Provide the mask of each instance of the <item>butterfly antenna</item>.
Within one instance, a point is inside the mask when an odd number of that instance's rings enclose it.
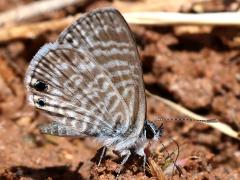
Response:
[[[215,123],[219,121],[215,119],[197,119],[191,118],[186,116],[186,117],[171,118],[167,117],[160,117],[155,120],[162,121],[190,121],[194,122],[207,123]]]

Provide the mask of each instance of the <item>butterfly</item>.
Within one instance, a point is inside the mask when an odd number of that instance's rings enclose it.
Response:
[[[50,124],[45,124],[40,127],[40,131],[47,134],[59,136],[78,137],[93,137],[102,143],[104,148],[100,161],[108,146],[120,154],[123,159],[121,163],[122,167],[133,152],[143,157],[143,166],[145,171],[146,157],[144,150],[150,141],[159,139],[163,135],[163,130],[162,126],[158,127],[154,124],[146,119],[146,100],[140,58],[137,48],[128,25],[118,10],[111,8],[105,8],[93,11],[84,15],[64,30],[55,42],[44,45],[36,54],[31,61],[26,73],[25,81],[29,102],[37,108],[45,112],[51,120]]]

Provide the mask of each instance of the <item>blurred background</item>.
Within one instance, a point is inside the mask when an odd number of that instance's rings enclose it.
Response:
[[[118,165],[118,158],[110,152],[99,168],[91,160],[101,146],[91,139],[85,138],[79,139],[54,137],[41,134],[38,129],[38,125],[47,122],[47,118],[39,111],[27,104],[24,84],[23,84],[26,68],[34,55],[42,45],[56,40],[60,32],[82,14],[97,8],[110,6],[118,9],[123,14],[130,26],[139,50],[144,74],[144,81],[146,89],[156,96],[147,95],[147,118],[159,125],[163,122],[165,131],[161,141],[152,145],[149,150],[149,160],[146,175],[142,172],[138,162],[132,161],[121,174],[122,179],[142,179],[146,178],[159,179],[240,179],[240,145],[239,141],[240,105],[240,16],[238,12],[240,7],[240,0],[138,0],[67,0],[63,1],[57,0],[34,1],[30,0],[0,0],[0,179],[90,179],[114,179]],[[216,119],[220,122],[214,125],[187,121],[157,121],[159,117],[179,118],[183,116]],[[176,163],[180,167],[178,171],[173,171],[173,162],[179,152]],[[158,97],[169,99],[168,103]]]

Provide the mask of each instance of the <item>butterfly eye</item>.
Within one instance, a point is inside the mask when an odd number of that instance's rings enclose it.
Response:
[[[39,107],[41,107],[45,106],[45,100],[43,99],[38,99],[36,103],[37,103]]]
[[[48,87],[48,85],[47,84],[43,82],[38,80],[34,85],[34,88],[38,91],[46,91]]]
[[[151,126],[147,124],[145,125],[146,135],[147,139],[153,139],[155,134],[155,133]]]

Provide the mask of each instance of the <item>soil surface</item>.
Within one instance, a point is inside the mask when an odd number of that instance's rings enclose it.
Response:
[[[229,125],[238,132],[240,125],[240,57],[239,28],[232,27],[184,26],[138,26],[131,26],[140,53],[144,75],[145,86],[148,91],[177,103],[198,114],[210,118],[215,118]],[[26,69],[33,56],[42,45],[56,39],[62,29],[57,31],[44,33],[33,39],[21,39],[0,43],[0,162],[0,179],[110,179],[114,179],[121,159],[109,150],[100,166],[95,165],[101,154],[96,152],[102,145],[89,138],[71,138],[55,137],[41,134],[38,129],[39,125],[47,122],[47,118],[39,111],[27,104],[25,87],[23,83]],[[223,134],[219,131],[201,123],[186,121],[157,121],[157,117],[165,117],[178,118],[182,115],[152,97],[147,97],[147,118],[159,126],[163,123],[164,133],[160,141],[152,144],[147,150],[148,158],[148,165],[144,174],[141,167],[141,158],[135,155],[131,157],[120,175],[120,179],[180,179],[230,179],[235,180],[240,179],[240,145],[239,141]],[[196,4],[189,0],[189,4],[173,9],[180,12],[196,12],[200,8],[202,12],[233,11],[238,10],[239,5],[238,1],[203,1]],[[110,1],[93,1],[82,6],[70,6],[55,12],[48,12],[41,20],[57,19],[80,12],[85,12],[95,8],[111,5]],[[0,0],[0,11],[5,11],[32,2],[28,0],[14,1]],[[173,11],[172,6],[168,6],[166,1],[163,11]],[[173,162],[176,158],[177,170],[173,171]]]

